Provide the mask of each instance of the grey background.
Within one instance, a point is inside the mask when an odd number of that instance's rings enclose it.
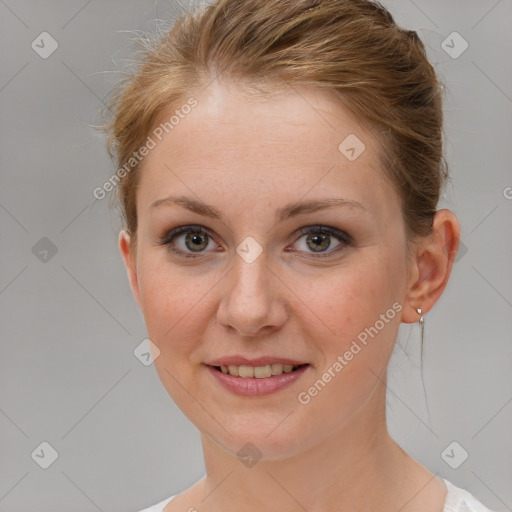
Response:
[[[204,474],[199,433],[169,398],[152,366],[144,366],[133,353],[146,335],[142,316],[131,294],[116,242],[120,222],[105,200],[95,200],[91,193],[116,171],[104,149],[103,137],[88,126],[100,124],[99,105],[121,73],[129,68],[132,30],[156,33],[180,10],[175,2],[148,0],[45,0],[0,0],[2,64],[0,72],[1,185],[0,190],[0,344],[0,512],[117,511],[141,509],[189,487]],[[445,293],[426,318],[424,371],[429,417],[419,367],[419,326],[403,324],[390,367],[388,409],[390,432],[404,449],[433,472],[469,490],[493,510],[512,510],[512,384],[511,373],[512,343],[511,215],[512,159],[511,1],[394,0],[384,2],[399,23],[418,32],[449,89],[445,102],[447,153],[453,180],[439,205],[454,210],[461,224],[463,248]],[[464,53],[454,60],[441,47],[442,41],[455,30],[470,44]],[[452,469],[440,454],[455,440],[470,454],[458,469]],[[46,440],[59,454],[49,469],[42,469],[30,455]],[[43,30],[58,42],[58,49],[45,60],[30,45]],[[48,238],[58,252],[43,254],[50,246]]]

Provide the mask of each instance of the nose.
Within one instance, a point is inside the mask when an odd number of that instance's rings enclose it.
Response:
[[[285,293],[281,281],[274,270],[269,265],[267,259],[263,253],[254,261],[250,263],[235,255],[233,267],[227,276],[217,314],[218,322],[224,327],[235,332],[240,336],[249,337],[261,336],[263,332],[271,331],[282,326],[288,317]]]

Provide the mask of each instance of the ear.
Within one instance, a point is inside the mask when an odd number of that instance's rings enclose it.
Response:
[[[131,238],[127,230],[121,230],[119,234],[118,241],[119,248],[125,265],[131,289],[135,299],[142,312],[137,275],[135,254],[131,252],[130,243]]]
[[[432,232],[417,246],[416,253],[410,263],[410,277],[407,287],[404,308],[402,316],[402,323],[413,323],[419,320],[419,316],[416,309],[421,308],[423,315],[430,310],[442,294],[448,282],[451,272],[460,244],[460,228],[457,218],[454,213],[447,209],[437,210],[433,220]]]

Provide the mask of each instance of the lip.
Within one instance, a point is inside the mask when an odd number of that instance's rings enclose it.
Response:
[[[284,373],[280,375],[276,375],[266,378],[246,378],[234,376],[229,374],[225,374],[210,365],[204,365],[211,374],[224,388],[237,395],[248,396],[262,396],[271,394],[290,386],[299,379],[308,369],[312,365],[304,364],[305,365],[289,373]]]
[[[238,366],[243,365],[256,367],[270,365],[274,363],[279,364],[290,364],[296,366],[305,364],[309,364],[305,361],[301,361],[275,356],[264,356],[257,358],[251,359],[238,355],[234,355],[232,356],[226,356],[204,363],[210,366],[226,366],[233,365]]]

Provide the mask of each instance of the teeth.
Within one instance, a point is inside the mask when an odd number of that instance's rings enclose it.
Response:
[[[279,363],[276,363],[271,365],[271,369],[272,375],[279,375],[283,373],[284,365]]]
[[[245,378],[267,378],[274,375],[280,375],[283,373],[291,373],[297,366],[286,364],[274,363],[274,364],[256,367],[244,365],[237,366],[235,365],[228,365],[230,366],[221,365],[221,369],[222,373]]]
[[[254,372],[255,368],[250,366],[239,366],[238,369],[238,376],[241,377],[247,378],[252,377],[250,378],[254,377]]]
[[[272,375],[271,370],[271,365],[267,365],[263,367],[255,367],[253,372],[255,378],[266,378],[271,376]]]

